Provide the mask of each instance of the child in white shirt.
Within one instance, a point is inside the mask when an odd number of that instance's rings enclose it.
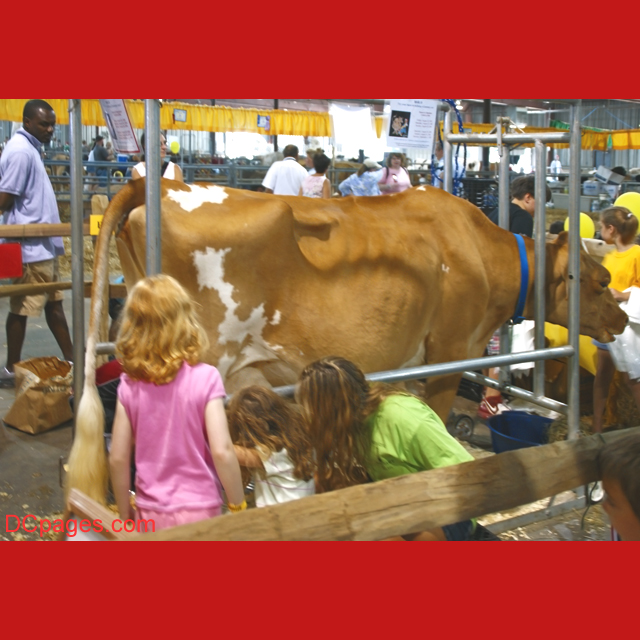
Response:
[[[255,488],[256,506],[260,508],[299,499],[315,493],[314,473],[315,465],[312,450],[301,415],[286,401],[270,389],[256,385],[243,389],[233,396],[227,408],[229,427],[240,466],[251,471]]]

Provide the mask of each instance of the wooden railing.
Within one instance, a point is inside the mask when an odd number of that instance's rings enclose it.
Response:
[[[137,541],[195,540],[278,541],[378,540],[428,530],[511,509],[569,491],[600,479],[596,456],[605,445],[633,433],[640,433],[640,428],[504,453],[467,463],[318,495],[285,504],[212,519],[158,532],[127,537]]]

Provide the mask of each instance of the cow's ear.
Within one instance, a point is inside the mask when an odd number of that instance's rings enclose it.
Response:
[[[553,244],[554,244],[560,247],[568,244],[568,232],[566,231],[562,231],[554,242]]]
[[[548,243],[546,247],[547,269],[547,282],[568,278],[567,270],[568,264],[568,252],[567,233],[564,232],[553,242]],[[564,241],[561,240],[564,235]]]

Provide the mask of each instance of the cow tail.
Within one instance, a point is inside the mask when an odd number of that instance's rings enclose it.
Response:
[[[106,212],[96,246],[93,279],[90,320],[85,357],[85,377],[82,396],[76,408],[74,442],[69,456],[65,490],[67,497],[70,489],[77,489],[101,504],[105,504],[109,478],[108,462],[104,440],[104,410],[96,385],[96,353],[102,316],[107,310],[104,303],[108,284],[108,263],[110,238],[125,215],[145,201],[144,180],[131,181],[114,197]]]

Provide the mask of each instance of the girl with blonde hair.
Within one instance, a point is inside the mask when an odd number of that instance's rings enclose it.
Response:
[[[313,477],[315,466],[312,450],[301,414],[289,403],[269,388],[251,385],[234,394],[227,407],[227,411],[230,433],[240,465],[251,470],[255,489],[256,507],[262,507],[284,503],[315,494]]]
[[[602,265],[609,270],[611,277],[609,288],[616,300],[630,317],[630,322],[622,335],[616,337],[613,343],[605,344],[594,341],[597,351],[597,368],[594,383],[594,401],[593,432],[600,433],[603,429],[603,418],[610,386],[616,369],[623,372],[625,380],[632,392],[636,404],[640,411],[640,247],[634,243],[638,232],[638,220],[634,214],[625,207],[616,206],[603,210],[600,215],[601,237],[608,245],[615,245],[616,251],[606,254]]]
[[[231,512],[237,512],[246,508],[240,470],[228,429],[224,407],[225,390],[218,369],[198,361],[207,344],[207,339],[197,319],[192,299],[176,280],[165,274],[142,279],[131,291],[124,308],[116,349],[124,371],[120,384],[109,459],[113,490],[122,520],[136,518],[154,522],[156,531],[221,515],[222,501],[220,483],[224,487]],[[130,505],[130,463],[134,444],[136,469],[136,514]]]
[[[439,417],[419,398],[387,385],[370,386],[363,372],[353,363],[343,358],[332,356],[308,365],[302,372],[297,389],[297,398],[309,427],[311,440],[315,450],[317,467],[316,487],[319,492],[331,491],[355,485],[458,464],[473,460],[472,456],[449,434]],[[473,533],[475,525],[471,520],[451,526],[402,537],[406,540],[434,541],[439,540],[468,540]]]

